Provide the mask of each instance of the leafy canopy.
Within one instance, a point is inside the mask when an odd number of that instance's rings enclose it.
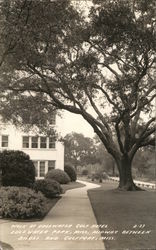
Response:
[[[156,95],[154,76],[155,29],[154,0],[140,0],[132,1],[120,0],[116,1],[108,0],[104,1],[94,0],[91,7],[88,7],[88,17],[84,16],[81,11],[77,11],[71,1],[52,1],[48,0],[40,1],[21,0],[7,1],[2,0],[1,5],[1,45],[2,49],[1,56],[1,92],[2,112],[14,102],[20,111],[21,103],[21,98],[28,103],[31,97],[39,108],[37,101],[38,98],[46,109],[64,109],[77,114],[81,114],[86,121],[90,124],[105,146],[107,150],[117,161],[125,154],[132,159],[138,149],[148,144],[154,144],[154,128],[153,102]]]

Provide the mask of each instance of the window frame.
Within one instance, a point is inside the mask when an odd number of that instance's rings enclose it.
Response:
[[[40,177],[38,176],[39,172],[38,165],[39,161],[37,160],[32,160],[33,163],[35,168],[35,177]],[[36,164],[35,165],[35,163],[36,163]]]
[[[22,148],[26,149],[29,148],[30,148],[30,137],[28,136],[22,136]],[[24,142],[24,138],[28,138],[28,141],[26,142]],[[23,145],[25,144],[23,143],[28,144],[28,147]]]
[[[43,136],[40,136],[40,149],[47,149],[47,137]],[[42,142],[43,137],[45,140],[45,142]],[[45,144],[45,147],[42,147],[43,144]]]
[[[39,148],[39,137],[37,136],[31,136],[31,148],[34,149]],[[36,139],[37,139],[34,143],[33,141],[34,137]],[[32,145],[36,144],[36,147],[35,147]]]
[[[22,149],[34,149],[34,150],[36,149],[47,150],[45,149],[50,150],[56,149],[56,138],[53,136],[48,137],[44,136],[40,136],[34,135],[36,136],[26,135],[22,135]]]
[[[48,160],[47,163],[47,172],[49,172],[51,170],[56,168],[56,160]],[[54,166],[49,166],[49,163],[52,162],[54,163]]]
[[[3,134],[1,136],[1,147],[4,148],[8,148],[9,144],[9,135]],[[3,140],[3,137],[7,137],[7,140]],[[3,143],[6,143],[6,145],[3,145]]]
[[[39,172],[39,177],[44,178],[46,174],[46,160],[42,160],[38,161],[39,163],[39,171],[38,174]],[[41,167],[42,167],[44,167],[44,173],[42,176],[41,171]],[[41,165],[41,163],[44,163],[44,165],[42,166]],[[43,170],[43,169],[42,168],[42,170]]]
[[[48,144],[49,148],[50,149],[55,149],[56,147],[56,141],[55,137],[49,137],[49,146]],[[55,146],[50,146],[50,145],[54,145]],[[50,140],[53,139],[52,141]]]

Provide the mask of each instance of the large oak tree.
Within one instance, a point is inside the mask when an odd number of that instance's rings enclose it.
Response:
[[[126,190],[137,190],[132,177],[131,171],[133,159],[138,149],[149,144],[154,144],[155,122],[153,111],[155,92],[154,69],[155,37],[154,0],[108,0],[104,1],[94,0],[88,10],[83,13],[75,8],[75,2],[64,0],[59,1],[43,0],[39,1],[25,0],[2,0],[0,10],[1,18],[0,22],[1,30],[0,36],[1,42],[0,66],[1,76],[0,80],[1,86],[1,113],[5,114],[5,108],[11,106],[20,110],[22,103],[29,102],[29,98],[36,100],[40,99],[45,108],[53,107],[57,109],[63,109],[76,114],[80,114],[92,127],[108,151],[116,161],[120,177],[119,188]],[[11,119],[11,114],[7,117]],[[22,116],[19,110],[18,114]]]

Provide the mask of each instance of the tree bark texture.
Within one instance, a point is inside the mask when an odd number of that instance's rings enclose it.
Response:
[[[122,156],[121,161],[118,162],[117,167],[118,165],[119,175],[119,184],[118,188],[119,190],[132,191],[137,191],[142,190],[141,188],[137,187],[133,181],[132,172],[132,161],[127,157],[129,156],[126,155]]]

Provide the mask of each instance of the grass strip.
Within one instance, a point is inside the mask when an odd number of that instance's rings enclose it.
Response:
[[[110,234],[109,236],[113,236],[115,238],[112,240],[104,240],[106,250],[133,250],[137,249],[144,250],[150,249],[156,250],[156,191],[133,192],[119,191],[115,189],[114,183],[106,182],[101,185],[101,188],[89,190],[88,193],[91,203],[98,225],[108,225],[107,229],[100,228],[102,237],[108,236],[109,235],[104,232],[105,230],[110,231],[116,230],[119,232],[116,234]],[[129,231],[141,231],[137,234],[133,234]],[[144,232],[151,231],[149,234],[144,233],[142,234],[143,230]],[[130,233],[124,234],[124,230]]]

